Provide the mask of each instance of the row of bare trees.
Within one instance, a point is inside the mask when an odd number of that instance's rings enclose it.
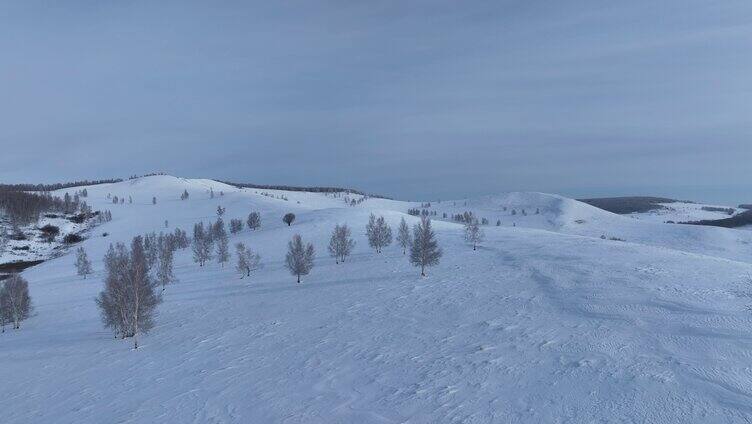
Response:
[[[421,268],[421,275],[425,277],[425,268],[438,264],[443,253],[437,241],[431,225],[431,220],[424,215],[418,224],[414,225],[412,233],[403,217],[400,223],[396,239],[405,254],[410,250],[410,262],[415,266]],[[383,249],[392,243],[392,231],[383,216],[377,217],[371,213],[366,229],[366,233],[369,244],[377,253],[381,253]],[[335,258],[336,263],[344,262],[353,250],[355,243],[351,236],[351,229],[345,224],[335,226],[331,236],[328,248],[330,255]]]

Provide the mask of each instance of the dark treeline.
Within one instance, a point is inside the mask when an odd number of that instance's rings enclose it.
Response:
[[[132,175],[127,179],[132,180],[140,178],[154,176],[160,176],[167,175],[166,173],[162,172],[152,172],[154,173],[150,173],[141,175]]]
[[[697,225],[712,226],[728,228],[736,228],[748,225],[752,225],[752,210],[748,210],[732,217],[715,220],[706,220],[683,222],[679,223],[682,224]]]
[[[640,213],[654,210],[667,209],[662,203],[676,203],[678,200],[656,197],[649,197],[643,196],[641,197],[625,197],[603,198],[577,199],[580,201],[613,213],[620,214]]]
[[[220,181],[220,182],[240,188],[248,188],[268,190],[278,190],[303,192],[324,193],[347,193],[354,194],[376,198],[387,198],[379,195],[368,194],[357,190],[334,187],[305,187],[281,185],[266,185],[246,183],[237,183],[226,181]]]
[[[102,180],[91,180],[93,181],[85,180],[61,183],[47,184],[0,184],[0,192],[5,192],[10,191],[14,192],[23,191],[40,191],[45,192],[58,190],[73,187],[96,185],[110,183],[115,183],[122,182],[122,179],[104,179]]]
[[[39,219],[41,214],[49,212],[70,213],[74,213],[80,209],[88,213],[89,210],[85,203],[80,201],[78,195],[71,197],[67,192],[63,198],[55,197],[48,193],[30,193],[22,191],[0,191],[0,211],[4,212],[15,226],[25,225],[35,222]]]
[[[733,215],[735,213],[735,209],[733,208],[719,207],[708,206],[704,206],[700,209],[704,211],[727,213],[725,214],[729,215]]]

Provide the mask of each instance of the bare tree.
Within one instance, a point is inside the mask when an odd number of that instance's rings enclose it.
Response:
[[[8,297],[4,292],[4,287],[0,284],[0,331],[4,334],[6,324],[13,321]]]
[[[156,282],[162,286],[162,291],[165,291],[165,286],[175,280],[173,273],[174,252],[177,247],[177,242],[176,237],[170,234],[166,236],[160,234],[158,241],[158,258],[156,274]]]
[[[406,254],[406,250],[411,247],[412,243],[412,237],[408,226],[403,216],[398,229],[398,233],[396,239],[399,244],[403,249],[403,255]]]
[[[209,234],[211,230],[207,231],[204,226],[203,222],[194,224],[192,248],[194,261],[198,263],[202,267],[211,257],[212,243]]]
[[[421,218],[421,222],[413,227],[413,243],[411,247],[411,253],[410,260],[413,265],[421,268],[421,276],[425,276],[425,267],[437,265],[443,253],[436,240],[431,225],[431,220],[425,216]]]
[[[147,267],[147,271],[154,270],[157,263],[159,254],[158,245],[158,241],[157,236],[155,232],[152,232],[145,235],[143,239],[143,244],[144,248]]]
[[[28,282],[18,274],[12,274],[4,283],[0,293],[0,304],[3,305],[3,314],[7,318],[3,318],[3,321],[7,320],[13,322],[13,329],[20,329],[20,322],[30,316],[32,309],[31,300],[28,289]]]
[[[83,276],[85,280],[88,275],[92,273],[92,264],[88,257],[86,252],[83,247],[79,247],[76,251],[76,258],[75,265],[78,276]]]
[[[143,245],[142,237],[138,236],[133,239],[130,250],[119,242],[114,249],[111,245],[105,257],[105,268],[107,272],[104,289],[97,298],[97,303],[100,309],[105,327],[113,329],[114,333],[123,338],[134,337],[134,349],[138,349],[138,334],[147,333],[154,325],[157,304],[161,303],[161,297],[154,292],[154,286],[147,268]]]
[[[190,246],[190,241],[187,235],[187,232],[179,228],[175,228],[173,235],[176,249],[184,249]]]
[[[8,242],[7,231],[4,227],[0,227],[0,255],[1,257],[4,253]]]
[[[334,229],[329,243],[328,250],[331,256],[335,258],[336,263],[344,262],[347,256],[349,256],[356,243],[352,238],[350,228],[345,224],[341,225],[336,225]]]
[[[259,228],[260,228],[261,222],[261,218],[259,213],[257,212],[251,212],[248,217],[247,220],[247,225],[250,230],[255,230]]]
[[[289,227],[293,223],[296,217],[295,214],[291,213],[288,213],[283,216],[283,222],[287,224]]]
[[[223,220],[220,215],[214,224],[210,226],[209,231],[210,229],[210,238],[216,241],[223,233],[226,234],[225,225]]]
[[[236,251],[238,260],[237,265],[237,269],[241,274],[241,279],[245,277],[249,277],[250,273],[261,268],[261,259],[259,255],[248,248],[242,243],[238,243],[236,246]]]
[[[217,246],[216,248],[217,252],[217,262],[224,268],[224,264],[228,262],[230,258],[229,246],[228,237],[223,225],[220,232],[219,230],[216,234],[216,238]]]
[[[297,283],[300,283],[300,276],[308,275],[313,266],[313,261],[315,257],[315,251],[313,245],[310,243],[304,246],[301,236],[296,234],[288,244],[288,252],[286,256],[286,266],[291,273],[297,277]]]
[[[370,246],[375,249],[377,253],[381,253],[383,248],[388,246],[392,241],[392,233],[391,229],[385,221],[383,216],[376,218],[374,214],[371,214],[366,229],[367,236]]]
[[[479,226],[477,219],[472,220],[472,221],[465,223],[465,229],[464,227],[465,235],[465,240],[473,246],[473,250],[477,250],[476,249],[477,244],[483,241],[485,237],[483,230]]]
[[[240,219],[234,219],[234,218],[230,220],[230,231],[232,234],[236,234],[243,230],[243,225],[244,225],[242,220]]]

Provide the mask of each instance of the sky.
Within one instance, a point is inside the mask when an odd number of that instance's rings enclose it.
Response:
[[[152,172],[264,184],[348,186],[400,199],[423,200],[458,198],[516,190],[550,192],[575,197],[654,195],[730,204],[752,201],[752,0],[541,1],[537,0],[437,1],[292,1],[287,2],[91,1],[9,1],[0,3],[0,182],[46,182],[119,177]]]

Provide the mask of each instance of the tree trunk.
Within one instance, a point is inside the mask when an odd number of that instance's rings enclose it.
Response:
[[[300,276],[298,273],[297,278],[297,282],[299,285],[300,281]]]

